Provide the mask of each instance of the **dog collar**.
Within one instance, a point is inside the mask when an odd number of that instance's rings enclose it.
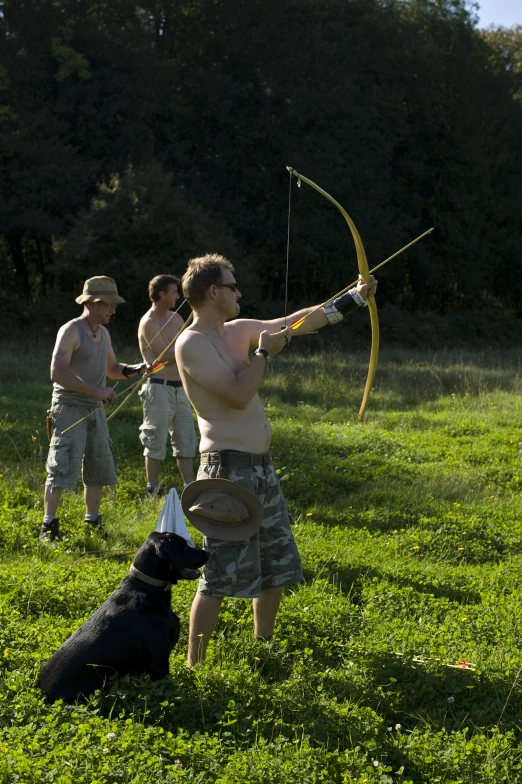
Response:
[[[171,590],[171,583],[168,581],[160,580],[149,576],[140,571],[132,564],[129,571],[132,576],[150,585],[157,587],[162,587],[166,591]]]

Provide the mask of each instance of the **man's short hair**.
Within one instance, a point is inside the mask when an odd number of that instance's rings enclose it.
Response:
[[[180,280],[172,275],[164,274],[155,276],[149,283],[148,291],[150,300],[157,303],[160,299],[159,292],[167,292],[170,285],[175,284],[179,286]]]
[[[201,307],[206,300],[209,287],[222,281],[222,273],[225,269],[233,272],[234,268],[230,261],[221,255],[215,254],[206,254],[206,255],[189,260],[187,270],[182,277],[182,281],[183,295],[192,307]]]

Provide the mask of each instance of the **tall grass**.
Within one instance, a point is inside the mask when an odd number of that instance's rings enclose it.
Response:
[[[10,782],[217,782],[224,784],[390,782],[521,782],[519,713],[522,658],[522,535],[520,358],[516,353],[439,352],[430,355],[384,350],[364,425],[356,417],[365,381],[367,354],[295,350],[296,342],[270,365],[261,394],[274,429],[273,454],[291,512],[305,570],[305,582],[287,591],[279,614],[275,642],[269,646],[252,639],[252,605],[242,600],[225,602],[207,662],[189,674],[184,667],[187,621],[194,584],[178,585],[173,602],[182,622],[182,637],[171,658],[171,676],[156,684],[144,678],[124,679],[82,706],[45,705],[35,683],[42,662],[103,601],[125,575],[134,550],[154,527],[162,502],[144,495],[145,476],[138,436],[140,409],[137,398],[110,425],[121,476],[117,490],[107,493],[102,507],[110,536],[108,543],[84,533],[82,493],[65,495],[60,513],[64,540],[54,551],[38,546],[36,538],[41,518],[46,444],[43,421],[50,397],[47,354],[4,351],[0,396],[0,634],[0,781]],[[163,465],[165,479],[181,488],[172,458]],[[134,350],[118,350],[118,355],[130,362]]]

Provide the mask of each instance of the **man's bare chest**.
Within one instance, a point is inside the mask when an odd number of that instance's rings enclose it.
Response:
[[[250,363],[248,356],[248,344],[234,336],[233,334],[229,335],[225,334],[224,338],[211,337],[210,340],[218,352],[219,355],[225,363],[235,374],[239,373],[247,367]]]
[[[180,326],[180,320],[175,316],[177,315],[172,313],[163,319],[157,318],[150,319],[147,332],[151,334],[152,339],[161,336],[164,342],[170,342],[178,334]]]

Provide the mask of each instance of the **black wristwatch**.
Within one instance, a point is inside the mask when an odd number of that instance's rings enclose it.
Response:
[[[270,354],[266,349],[259,347],[254,351],[254,355],[261,355],[265,358],[266,362],[270,362],[271,356]]]

